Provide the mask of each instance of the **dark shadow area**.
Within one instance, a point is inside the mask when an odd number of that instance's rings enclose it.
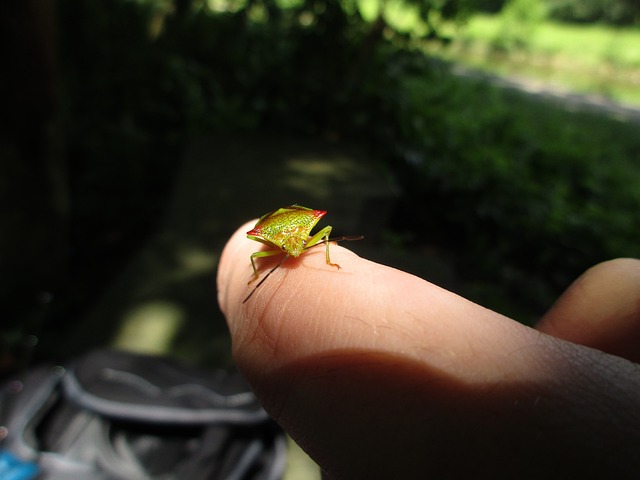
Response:
[[[464,383],[447,372],[426,366],[406,357],[363,350],[337,350],[294,361],[266,376],[261,370],[248,375],[255,383],[258,393],[262,382],[270,387],[263,397],[275,403],[265,407],[295,437],[297,432],[313,432],[313,439],[306,435],[298,439],[328,473],[336,472],[351,478],[469,478],[565,478],[564,466],[572,465],[576,474],[585,478],[599,478],[615,472],[625,477],[632,471],[623,427],[618,438],[607,438],[606,447],[596,429],[580,425],[623,424],[630,411],[622,406],[626,401],[629,386],[621,387],[619,393],[608,398],[621,404],[610,409],[600,404],[594,411],[568,405],[591,401],[588,393],[594,386],[581,370],[585,365],[559,364],[554,372],[532,372],[532,377],[521,383],[502,381],[493,384],[480,380],[478,384]],[[586,457],[585,451],[600,453]],[[609,412],[617,412],[617,418],[612,418]]]

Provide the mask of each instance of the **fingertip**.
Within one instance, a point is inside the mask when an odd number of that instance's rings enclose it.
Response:
[[[356,272],[358,265],[369,263],[352,252],[332,242],[330,246],[331,261],[336,264],[327,265],[325,261],[325,250],[322,245],[306,251],[298,258],[286,258],[281,255],[256,259],[259,281],[251,282],[253,275],[250,258],[251,254],[267,247],[246,237],[246,233],[256,224],[254,220],[243,225],[232,235],[222,251],[217,274],[217,294],[219,305],[225,317],[232,337],[234,352],[238,353],[236,360],[241,361],[249,343],[253,352],[259,349],[266,351],[272,349],[272,340],[280,335],[303,336],[311,329],[309,324],[323,317],[336,318],[335,312],[343,308],[349,296],[350,287],[358,284],[359,276]],[[290,342],[291,349],[284,348],[280,353],[286,357],[298,342]],[[268,276],[277,264],[278,269]]]
[[[235,299],[237,292],[241,285],[242,281],[240,277],[245,270],[245,264],[249,264],[250,246],[251,242],[247,241],[246,234],[256,222],[253,220],[244,224],[235,231],[228,241],[222,251],[218,267],[217,276],[217,294],[219,306],[227,319],[234,318],[230,315],[230,308],[237,303]]]

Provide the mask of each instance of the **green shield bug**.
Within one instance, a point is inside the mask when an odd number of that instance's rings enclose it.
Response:
[[[326,226],[311,237],[311,231],[319,221],[327,212],[322,210],[316,210],[298,205],[291,205],[263,215],[251,231],[247,232],[247,238],[262,243],[272,248],[268,250],[254,252],[250,257],[253,270],[253,277],[249,284],[258,279],[259,275],[255,263],[255,258],[269,257],[284,253],[284,258],[272,269],[263,278],[243,301],[245,303],[262,283],[289,257],[297,257],[312,247],[325,244],[326,264],[339,268],[340,266],[331,262],[328,244],[332,241],[359,240],[364,236],[345,236],[333,238],[328,238],[333,228],[330,226]]]

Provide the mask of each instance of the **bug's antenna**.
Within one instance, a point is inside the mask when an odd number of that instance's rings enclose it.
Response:
[[[321,244],[328,242],[350,241],[355,241],[364,239],[364,235],[357,235],[355,236],[342,236],[330,238],[327,240],[323,240],[321,241],[316,245]]]
[[[288,258],[289,258],[289,254],[286,254],[279,263],[268,272],[262,279],[253,289],[249,294],[243,301],[242,304],[246,303],[253,294],[254,294],[258,287],[260,287],[273,272]]]
[[[313,248],[319,245],[322,245],[329,242],[351,241],[355,241],[364,239],[364,235],[359,235],[355,236],[343,236],[335,237],[323,240],[320,241],[311,247],[308,248]]]

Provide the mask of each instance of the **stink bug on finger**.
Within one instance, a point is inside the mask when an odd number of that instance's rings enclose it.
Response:
[[[329,243],[333,241],[356,240],[362,239],[364,236],[346,236],[333,238],[329,237],[332,230],[332,226],[326,226],[311,237],[311,231],[319,221],[327,212],[322,210],[316,210],[298,205],[291,205],[263,215],[251,231],[247,232],[247,238],[262,243],[272,248],[268,250],[254,252],[250,257],[254,277],[247,283],[251,284],[260,277],[255,263],[255,258],[269,257],[284,253],[284,257],[258,284],[245,299],[243,304],[250,298],[258,287],[289,257],[297,257],[312,247],[325,244],[326,263],[339,269],[340,265],[330,262]]]

